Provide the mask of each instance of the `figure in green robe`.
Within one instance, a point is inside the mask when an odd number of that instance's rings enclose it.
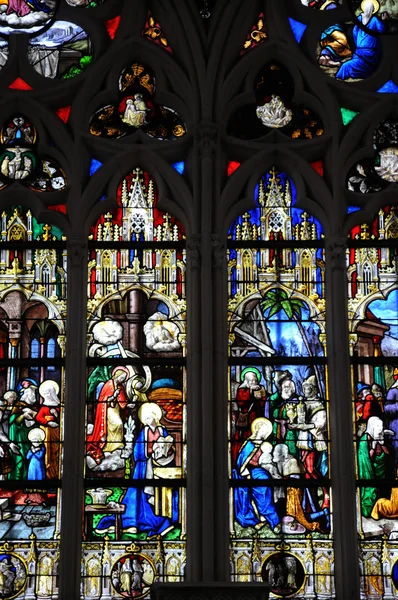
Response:
[[[270,406],[270,411],[273,407],[272,413],[273,427],[273,439],[275,443],[285,443],[289,449],[289,453],[296,457],[298,456],[298,450],[296,446],[298,431],[289,429],[289,423],[295,422],[297,415],[297,406],[299,402],[296,392],[296,388],[294,383],[291,378],[286,378],[281,385],[281,389],[278,393],[279,398],[274,398]]]
[[[28,470],[28,464],[26,456],[30,449],[31,444],[28,438],[28,433],[31,427],[35,426],[35,419],[37,412],[34,407],[36,400],[36,391],[37,387],[29,380],[24,380],[21,384],[20,397],[13,405],[9,421],[9,430],[8,434],[10,441],[16,444],[20,450],[20,454],[13,454],[13,467],[8,476],[9,479],[16,480],[22,480],[27,478]]]
[[[386,444],[384,437],[389,431],[384,429],[382,420],[378,416],[373,416],[368,419],[366,430],[360,439],[358,445],[358,473],[360,479],[378,479],[382,480],[389,477],[392,463],[393,455],[391,451]],[[374,504],[380,495],[380,491],[375,487],[362,487],[360,497],[362,515],[366,517],[370,517]]]

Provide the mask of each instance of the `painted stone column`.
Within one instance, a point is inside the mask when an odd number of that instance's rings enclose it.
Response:
[[[136,289],[134,289],[129,292],[129,312],[126,316],[129,323],[129,344],[125,346],[132,351],[140,355],[142,351],[142,327],[145,316],[142,309],[142,292]]]

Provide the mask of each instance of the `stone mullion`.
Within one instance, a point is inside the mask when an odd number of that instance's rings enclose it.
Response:
[[[332,489],[333,532],[335,553],[335,597],[359,600],[360,596],[358,544],[356,505],[355,464],[352,418],[352,399],[347,308],[346,241],[343,236],[332,236],[327,240],[326,253],[326,300],[328,371],[330,410],[331,467]]]
[[[214,235],[212,239],[213,254],[212,269],[213,306],[214,324],[214,417],[215,421],[214,428],[215,476],[214,503],[214,509],[217,516],[214,539],[216,555],[215,574],[215,581],[230,583],[231,579],[229,556],[229,541],[230,533],[228,457],[229,450],[228,441],[228,324],[227,316],[228,302],[228,283],[226,238]]]
[[[202,445],[201,377],[201,363],[200,346],[201,324],[200,299],[201,282],[200,235],[193,235],[187,239],[187,275],[186,287],[187,309],[187,501],[186,505],[187,513],[186,517],[187,527],[187,554],[186,581],[195,583],[201,580],[201,557],[203,553],[202,544],[201,500],[202,496],[202,479],[201,475],[202,463],[201,449]]]
[[[80,596],[83,497],[85,414],[86,378],[86,325],[87,303],[87,245],[85,240],[75,239],[68,242],[67,305],[67,327],[65,371],[66,375],[64,429],[64,438],[61,527],[60,562],[59,600],[77,600]]]
[[[216,579],[215,567],[218,557],[216,552],[217,524],[218,515],[215,511],[215,497],[217,469],[215,465],[215,445],[216,429],[214,404],[215,400],[215,389],[214,310],[212,269],[213,265],[212,240],[212,233],[214,208],[214,174],[215,156],[219,138],[217,125],[210,122],[203,122],[198,125],[196,132],[196,150],[198,159],[200,183],[201,231],[200,311],[201,319],[201,429],[202,441],[200,449],[202,465],[201,498],[201,518],[202,534],[201,538],[202,554],[198,557],[201,562],[201,580],[210,582]]]

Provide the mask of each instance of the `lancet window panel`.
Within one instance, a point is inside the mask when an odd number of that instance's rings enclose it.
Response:
[[[298,207],[296,188],[287,174],[274,167],[262,176],[255,190],[255,207],[238,217],[231,225],[228,236],[229,346],[230,547],[232,581],[266,581],[276,596],[313,594],[332,598],[334,593],[332,523],[329,457],[330,453],[328,414],[324,276],[325,258],[322,226],[319,221]]]
[[[398,219],[396,214],[397,206],[387,206],[380,209],[376,217],[370,224],[364,223],[351,229],[347,256],[348,308],[352,370],[354,441],[356,454],[358,490],[357,495],[358,527],[361,555],[362,588],[365,594],[380,597],[394,593],[396,582],[396,562],[398,558],[398,549],[395,532],[398,526],[397,487],[397,459],[398,437],[397,429],[398,331],[398,293],[396,240]]]
[[[114,9],[119,10],[117,3],[106,0],[66,0],[65,4],[57,0],[28,1],[24,0],[6,0],[1,4],[0,21],[0,70],[10,68],[11,76],[14,72],[14,78],[7,82],[12,89],[33,90],[47,84],[46,80],[71,80],[87,71],[105,49],[110,47],[117,31],[120,19]],[[23,75],[15,78],[15,63],[18,56],[23,56],[25,60]],[[87,19],[79,9],[89,7],[92,19]],[[27,44],[22,43],[21,33],[26,37]],[[96,9],[105,4],[101,14]],[[17,46],[17,52],[13,50]]]
[[[182,581],[185,569],[186,505],[185,496],[186,458],[186,402],[185,359],[186,351],[185,236],[182,224],[171,215],[158,209],[158,189],[150,174],[137,167],[124,177],[118,188],[116,209],[102,215],[92,227],[89,238],[86,432],[83,565],[83,585],[87,597],[108,593],[142,597],[147,596],[154,581]]]
[[[64,397],[65,379],[64,364],[65,350],[67,258],[65,238],[58,227],[38,221],[29,209],[17,204],[2,211],[1,217],[2,227],[0,243],[0,397],[0,525],[2,574],[1,593],[5,597],[29,597],[56,596],[58,592],[58,571],[60,527]]]

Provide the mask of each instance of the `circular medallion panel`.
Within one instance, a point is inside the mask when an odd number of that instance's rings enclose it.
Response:
[[[27,581],[27,571],[25,563],[19,556],[11,552],[2,552],[0,555],[0,597],[3,600],[9,600],[16,597],[22,593]]]
[[[40,31],[49,24],[54,15],[57,5],[57,0],[20,0],[7,0],[0,4],[0,34],[5,35],[12,33],[25,33],[32,34]]]
[[[113,566],[111,572],[111,582],[113,587],[117,593],[126,598],[133,598],[137,600],[148,595],[152,584],[155,580],[156,574],[154,565],[150,559],[142,554],[135,553],[124,555],[117,560]]]
[[[263,563],[261,571],[261,576],[264,582],[269,584],[272,593],[279,597],[286,597],[294,595],[303,587],[305,580],[305,573],[304,566],[296,556],[288,552],[276,552],[269,556]]]

